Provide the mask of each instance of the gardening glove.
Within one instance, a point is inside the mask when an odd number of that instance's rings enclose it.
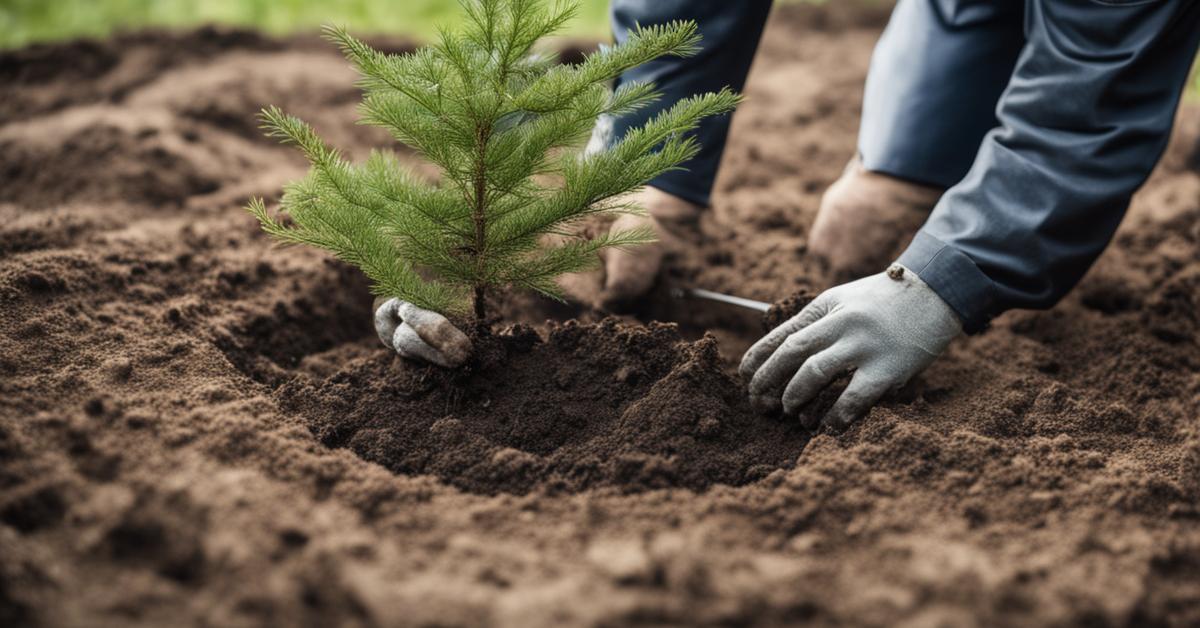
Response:
[[[632,200],[646,210],[645,214],[628,214],[619,216],[608,229],[613,232],[648,227],[653,228],[658,241],[633,247],[605,249],[601,251],[602,273],[598,276],[564,284],[564,288],[576,298],[604,310],[619,311],[628,307],[650,291],[658,277],[666,253],[679,250],[698,238],[700,216],[704,208],[700,206],[649,186],[637,193]]]
[[[808,252],[825,266],[832,283],[842,283],[866,276],[895,258],[904,249],[927,218],[943,192],[941,188],[922,185],[888,175],[867,170],[856,156],[846,167],[841,177],[825,191],[807,241]]]
[[[386,299],[378,298],[375,302],[374,328],[384,345],[405,357],[424,361],[448,368],[460,366],[470,357],[472,346],[470,339],[441,314],[419,308],[408,302],[395,298]]]
[[[740,374],[747,383],[753,404],[764,411],[782,411],[793,417],[822,390],[841,375],[854,370],[853,377],[822,422],[839,431],[866,414],[886,392],[900,387],[934,361],[963,329],[955,312],[911,270],[894,263],[887,271],[829,289],[815,299],[798,314],[769,333],[749,349],[740,364]],[[815,428],[820,417],[808,416],[801,418],[809,429]]]

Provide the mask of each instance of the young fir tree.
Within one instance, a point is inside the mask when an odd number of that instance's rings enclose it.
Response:
[[[694,55],[699,38],[692,21],[638,28],[622,45],[600,49],[575,65],[559,65],[552,56],[531,52],[535,42],[559,29],[577,10],[571,1],[548,6],[543,0],[462,0],[468,23],[462,32],[441,31],[439,43],[404,55],[382,54],[337,27],[325,30],[362,75],[362,123],[380,126],[442,170],[441,181],[433,184],[410,173],[392,154],[375,151],[363,165],[353,165],[320,139],[309,125],[271,106],[261,114],[268,133],[298,146],[313,164],[308,176],[287,186],[281,204],[292,225],[269,214],[260,198],[248,206],[267,232],[284,242],[316,245],[363,270],[377,295],[401,298],[420,307],[444,313],[464,313],[472,302],[477,323],[485,319],[485,296],[490,287],[519,286],[560,298],[556,277],[591,267],[602,248],[633,246],[653,240],[651,230],[617,232],[588,239],[569,234],[574,222],[596,214],[643,211],[628,204],[628,193],[693,156],[699,148],[690,133],[702,118],[731,111],[740,97],[727,90],[682,100],[605,150],[583,155],[579,150],[599,116],[626,114],[659,98],[652,84],[628,83],[614,91],[608,86],[621,72],[663,55]]]

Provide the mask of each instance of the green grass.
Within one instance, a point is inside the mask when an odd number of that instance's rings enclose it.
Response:
[[[276,34],[315,29],[324,24],[342,24],[358,34],[392,33],[427,39],[435,35],[438,25],[455,25],[462,17],[456,0],[0,0],[0,48],[18,47],[34,42],[59,40],[82,36],[104,37],[115,31],[150,26],[185,27],[211,22],[255,27]],[[607,0],[582,0],[580,14],[564,34],[600,38],[608,33]]]
[[[344,25],[357,34],[396,34],[428,39],[435,35],[438,24],[456,25],[462,17],[456,0],[0,0],[0,48],[18,47],[34,42],[59,40],[82,36],[104,37],[115,31],[149,26],[186,27],[209,22],[255,27],[276,34],[315,29],[325,24]],[[580,15],[564,34],[600,38],[608,35],[607,0],[581,0]],[[1186,94],[1188,101],[1200,101],[1200,67],[1198,63]]]

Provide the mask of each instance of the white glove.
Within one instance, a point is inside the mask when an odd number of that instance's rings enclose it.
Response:
[[[899,388],[933,362],[962,330],[961,322],[951,308],[912,271],[894,263],[887,271],[829,289],[815,299],[798,314],[770,332],[747,351],[740,365],[740,375],[748,384],[753,405],[768,412],[780,410],[793,417],[822,390],[841,375],[853,370],[851,381],[822,422],[835,429],[842,429],[863,416],[887,391]],[[819,417],[804,417],[808,428],[815,428]]]
[[[377,307],[374,317],[376,331],[383,344],[404,357],[421,360],[449,368],[460,366],[470,357],[472,347],[470,339],[441,314],[420,308],[397,298],[390,298]]]

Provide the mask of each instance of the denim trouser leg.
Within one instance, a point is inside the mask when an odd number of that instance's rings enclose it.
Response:
[[[702,39],[699,54],[688,58],[667,57],[655,60],[626,72],[617,82],[646,81],[655,83],[664,96],[652,106],[615,120],[611,139],[616,141],[630,128],[639,126],[683,98],[729,87],[737,91],[743,89],[771,4],[771,0],[710,1],[706,0],[611,0],[611,15],[616,42],[625,41],[628,30],[638,25],[651,25],[686,19],[696,21]],[[651,181],[650,185],[700,205],[707,207],[731,121],[731,114],[702,120],[696,133],[701,149],[696,157],[681,166],[685,169],[666,173]]]

